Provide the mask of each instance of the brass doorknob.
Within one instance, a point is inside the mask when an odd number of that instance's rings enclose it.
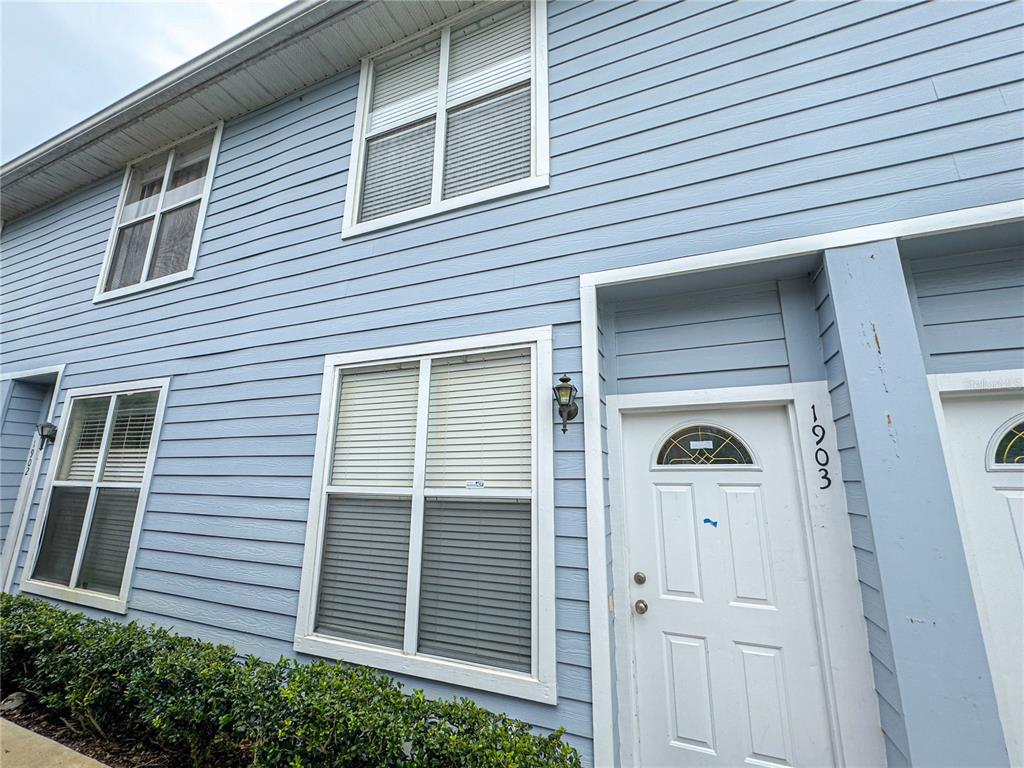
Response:
[[[641,599],[634,602],[634,609],[637,614],[643,615],[648,611],[649,607],[646,601]]]

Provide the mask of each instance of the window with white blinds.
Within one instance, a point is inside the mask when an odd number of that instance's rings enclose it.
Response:
[[[313,631],[320,635],[399,650],[408,655],[432,657],[528,674],[534,670],[535,541],[536,383],[535,347],[520,347],[421,357],[392,364],[337,369],[336,399],[323,506],[323,524]]]
[[[155,432],[166,384],[162,381],[109,392],[68,393],[69,414],[60,442],[45,515],[42,517],[28,591],[49,585],[92,593],[102,599],[95,605],[107,608],[112,597],[122,601],[132,539],[155,447]],[[58,595],[73,600],[74,596]]]
[[[503,4],[482,16],[477,10],[418,39],[398,53],[387,52],[364,65],[359,120],[346,203],[345,230],[353,232],[397,222],[490,197],[542,185],[547,177],[546,72],[537,72],[546,47],[546,9],[542,1]]]
[[[209,194],[221,130],[217,127],[129,165],[125,173],[118,209],[95,299],[110,298],[186,277],[192,274],[206,204]]]

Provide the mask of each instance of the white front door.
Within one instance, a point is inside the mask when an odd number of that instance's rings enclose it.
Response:
[[[963,541],[1011,765],[1024,766],[1024,396],[1017,394],[993,396],[952,397],[943,403],[946,424],[947,454],[959,498],[958,510]]]
[[[625,529],[634,648],[639,766],[828,766],[834,761],[808,557],[808,547],[789,419],[783,406],[625,414],[623,418]]]

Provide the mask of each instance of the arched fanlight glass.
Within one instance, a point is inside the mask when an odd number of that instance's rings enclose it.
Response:
[[[1008,429],[998,442],[992,462],[997,465],[1018,465],[1024,468],[1024,421],[1021,421]]]
[[[693,425],[681,429],[669,437],[663,444],[658,454],[657,466],[734,466],[753,465],[750,451],[738,437],[724,429],[708,425]]]

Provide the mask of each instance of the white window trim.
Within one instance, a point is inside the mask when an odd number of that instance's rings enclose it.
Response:
[[[72,389],[66,393],[61,411],[59,439],[51,455],[44,492],[38,510],[21,583],[21,591],[122,614],[127,612],[127,602],[149,489],[165,410],[170,378],[165,377],[114,384]],[[146,390],[158,390],[159,393],[149,451],[142,481],[139,486],[139,497],[119,594],[115,596],[100,592],[35,580],[30,577],[34,571],[51,498],[68,433],[67,425],[74,400],[87,397],[126,394]]]
[[[181,139],[136,159],[126,166],[118,200],[97,285],[94,294],[93,303],[98,303],[190,279],[194,276],[202,232],[209,201],[223,129],[223,121],[208,126]],[[180,272],[151,280],[143,280],[138,283],[109,291],[104,290],[112,263],[114,250],[116,246],[121,216],[129,186],[132,168],[147,159],[170,150],[186,141],[209,132],[212,128],[213,137],[204,186],[187,268]],[[155,239],[152,239],[146,265],[143,269],[143,278],[155,246]],[[155,221],[152,238],[157,238],[159,221]]]
[[[348,173],[341,234],[343,239],[417,220],[444,212],[548,186],[550,178],[547,27],[547,0],[530,0],[533,60],[532,65],[532,172],[528,177],[451,198],[437,200],[428,204],[361,223],[357,221],[365,155],[364,139],[370,103],[370,85],[373,61],[399,48],[409,46],[419,39],[494,10],[492,5],[483,11],[479,8],[460,13],[415,35],[389,46],[362,60]],[[435,152],[435,177],[442,173]]]
[[[556,703],[555,600],[553,453],[550,383],[552,376],[552,331],[550,326],[326,356],[317,433],[314,465],[294,645],[296,651],[414,676],[550,704]],[[535,510],[533,521],[533,674],[513,672],[468,662],[440,658],[325,636],[314,632],[319,572],[324,534],[326,498],[330,480],[327,476],[338,392],[339,369],[353,365],[397,362],[404,359],[487,350],[533,345],[535,365],[534,420],[534,487]],[[410,553],[420,550],[422,531],[413,526],[410,532]],[[421,402],[428,384],[421,381]],[[410,557],[409,572],[413,575],[415,564]],[[418,430],[426,423],[420,418]]]

